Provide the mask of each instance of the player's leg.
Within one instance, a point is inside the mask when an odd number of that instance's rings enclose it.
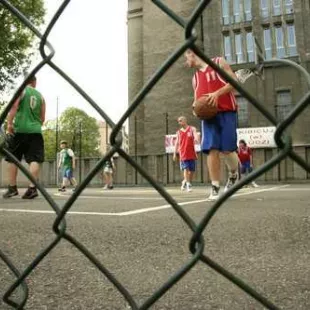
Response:
[[[110,171],[110,176],[109,189],[113,189],[114,187],[113,183],[114,181],[113,176],[113,172],[112,167]]]
[[[203,152],[207,154],[207,165],[209,174],[211,181],[211,186],[212,186],[210,195],[208,198],[209,201],[214,201],[219,197],[220,183],[220,159],[219,155],[220,141],[220,131],[219,124],[218,115],[212,119],[207,121],[205,120],[202,121],[202,127],[201,129],[202,133],[201,148]]]
[[[28,148],[26,152],[25,153],[25,159],[29,166],[30,173],[31,173],[35,180],[39,180],[40,169],[41,165],[44,161],[44,142],[43,137],[41,134],[35,133],[33,134],[27,134],[28,144]],[[31,181],[28,188],[28,189],[22,197],[24,199],[32,199],[38,196],[38,194],[36,186]]]
[[[105,168],[104,175],[104,179],[105,185],[103,189],[108,189],[110,181],[110,174]]]
[[[181,160],[180,161],[180,170],[182,171],[183,179],[181,183],[181,191],[184,191],[186,188],[187,177],[186,166],[186,162]]]
[[[9,182],[7,191],[3,194],[3,198],[10,198],[14,196],[18,195],[17,182],[18,167],[14,164],[11,161],[7,156],[5,159],[8,163],[8,176]],[[24,147],[22,142],[23,136],[20,134],[15,134],[15,135],[11,137],[10,142],[8,146],[8,149],[20,162],[22,159],[24,151]]]
[[[230,188],[237,182],[238,178],[238,171],[239,159],[236,151],[237,149],[237,117],[236,112],[220,112],[221,134],[221,151],[225,157],[225,162],[227,166],[229,173],[228,179],[224,190],[226,191]]]
[[[189,160],[188,162],[187,177],[187,181],[186,188],[188,192],[191,192],[192,190],[192,183],[193,177],[195,170],[195,164],[196,164],[195,160]]]

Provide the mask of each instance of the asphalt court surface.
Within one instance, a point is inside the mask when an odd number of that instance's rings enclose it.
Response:
[[[310,197],[309,184],[274,184],[242,189],[221,207],[212,220],[204,233],[206,245],[204,253],[252,286],[282,309],[310,309]],[[188,244],[192,234],[176,213],[158,193],[151,188],[116,188],[109,191],[92,188],[85,189],[66,217],[69,232],[89,249],[132,294],[140,305],[190,258]],[[58,310],[87,309],[128,310],[125,301],[113,286],[82,254],[66,241],[61,241],[28,278],[30,296],[25,310]],[[55,215],[42,196],[32,201],[25,201],[20,198],[25,189],[20,189],[20,196],[7,200],[0,198],[0,248],[22,270],[27,267],[37,254],[55,238],[52,227]],[[265,308],[221,276],[200,262],[178,283],[149,309],[164,310],[189,310],[193,309],[214,310],[261,310]],[[213,204],[206,201],[209,189],[204,186],[196,186],[191,193],[181,192],[179,187],[168,187],[167,190],[197,223]],[[14,279],[7,267],[0,260],[0,294],[5,291]],[[73,192],[58,193],[56,189],[47,190],[61,207]],[[0,310],[12,309],[0,302]]]

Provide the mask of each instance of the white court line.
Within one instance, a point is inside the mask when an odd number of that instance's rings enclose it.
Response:
[[[84,196],[82,195],[77,198],[85,198],[98,199],[105,200],[103,199],[124,200],[161,200],[165,198],[155,197],[123,197],[114,195],[112,196]],[[54,193],[54,196],[62,197],[66,197],[68,198],[72,195],[67,195],[59,193]]]
[[[77,215],[85,215],[108,216],[125,216],[139,214],[143,213],[152,212],[165,209],[172,208],[170,204],[165,204],[165,205],[140,209],[129,211],[115,213],[93,212],[87,212],[69,211],[68,214]],[[52,214],[56,215],[54,211],[46,210],[38,210],[16,209],[6,209],[0,208],[0,212],[14,212],[27,213],[48,214]],[[249,195],[263,192],[279,190],[286,187],[288,187],[291,185],[283,185],[279,186],[257,190],[250,192],[241,193],[233,195],[232,198],[236,197]],[[207,202],[207,199],[201,199],[203,200],[198,200],[186,202],[179,203],[180,206],[194,204],[203,202]]]

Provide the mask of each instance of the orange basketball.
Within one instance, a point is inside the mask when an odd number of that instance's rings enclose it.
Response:
[[[196,116],[201,119],[210,119],[216,116],[217,112],[217,107],[209,104],[206,96],[202,96],[195,101],[195,106],[193,107],[193,111]]]

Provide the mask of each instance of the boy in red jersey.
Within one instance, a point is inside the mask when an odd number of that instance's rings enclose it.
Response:
[[[183,116],[178,117],[178,122],[181,127],[176,133],[177,137],[173,159],[175,161],[177,157],[177,152],[179,152],[180,158],[180,167],[183,172],[184,178],[182,182],[181,189],[182,191],[186,189],[189,193],[192,189],[191,190],[192,185],[191,184],[195,170],[197,155],[195,149],[195,143],[198,139],[196,128],[187,124],[187,119]]]
[[[241,177],[243,177],[247,174],[252,172],[253,168],[253,159],[252,152],[251,148],[247,146],[246,142],[243,139],[239,141],[238,154],[239,159],[241,168]],[[254,187],[258,187],[258,186],[253,180],[252,185]]]
[[[219,197],[220,185],[220,153],[224,153],[225,161],[229,171],[229,175],[227,183],[225,187],[225,191],[234,185],[238,179],[238,157],[236,152],[237,148],[237,115],[236,100],[234,94],[234,88],[228,83],[212,68],[201,59],[191,50],[187,50],[185,54],[186,62],[188,67],[197,69],[193,78],[193,84],[195,100],[203,96],[208,97],[208,104],[217,106],[218,112],[214,118],[207,120],[201,120],[202,134],[201,148],[204,153],[208,154],[207,163],[210,177],[212,184],[212,189],[208,201],[214,201]],[[222,57],[217,57],[212,60],[233,78],[237,79],[228,63]]]

